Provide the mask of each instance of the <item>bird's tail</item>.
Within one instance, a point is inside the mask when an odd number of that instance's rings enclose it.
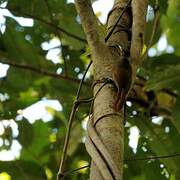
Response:
[[[126,93],[125,93],[124,89],[118,89],[117,96],[114,106],[116,112],[119,112],[122,108],[125,102],[126,97]]]

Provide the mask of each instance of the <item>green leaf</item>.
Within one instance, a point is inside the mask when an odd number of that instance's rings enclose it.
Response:
[[[59,19],[59,26],[66,30],[67,31],[71,30],[70,32],[73,34],[79,36],[77,37],[85,38],[84,33],[81,26],[80,25],[77,21],[76,18],[77,18],[76,11],[74,5],[75,4],[68,4],[64,10],[63,16],[60,16]],[[64,45],[68,45],[72,48],[77,50],[82,49],[85,45],[85,43],[75,39],[71,37],[66,35],[67,34],[62,34],[62,44]],[[65,17],[67,18],[64,18]]]
[[[159,72],[155,72],[150,78],[147,82],[145,88],[147,91],[152,90],[159,90],[166,87],[170,88],[174,88],[178,90],[179,90],[180,86],[180,65],[176,65],[178,66],[171,66],[163,71]]]
[[[175,65],[179,65],[180,63],[180,57],[175,55],[176,54],[162,54],[162,55],[149,58],[146,64],[146,66],[150,72],[150,73],[154,74],[153,73],[157,71],[162,71],[168,69],[170,66]]]
[[[136,176],[130,179],[133,180],[146,180],[145,176],[141,175],[143,176]]]
[[[146,147],[147,151],[146,155],[148,156],[149,152],[152,156],[152,153],[155,153],[155,156],[171,155],[180,151],[180,149],[176,144],[179,138],[179,134],[178,132],[167,119],[163,121],[163,122],[162,126],[153,124],[152,123],[149,118],[143,115],[139,115],[138,117],[134,117],[131,121],[134,121],[140,130],[140,135],[146,139]],[[176,177],[179,177],[179,167],[177,166],[178,160],[178,158],[170,158],[164,159],[159,158],[161,159],[156,160],[164,164],[168,171],[168,172],[172,173],[176,175]],[[170,132],[166,134],[165,130],[166,126],[170,128]]]
[[[72,3],[67,4],[65,0],[57,1],[56,0],[48,1],[48,6],[47,3],[43,0],[25,1],[21,0],[20,1],[14,0],[16,1],[11,1],[8,5],[9,8],[19,16],[32,17],[40,23],[45,23],[43,24],[51,23],[55,25],[56,27],[57,23],[59,27],[68,32],[81,38],[84,38],[84,34],[81,25],[77,22],[76,17],[77,15],[74,4]],[[61,37],[61,43],[64,45],[68,45],[78,50],[83,48],[85,44],[82,42],[74,38],[69,36],[65,33],[61,33],[61,30],[59,33]],[[53,28],[54,33],[57,34],[58,29],[54,28],[50,24],[49,27]],[[53,16],[53,22],[52,20],[51,16],[52,18]],[[50,12],[49,10],[50,7]],[[45,21],[46,23],[43,22]]]
[[[166,13],[168,6],[168,1],[166,0],[167,1],[161,0],[159,0],[158,3],[160,11],[162,14],[166,14]],[[155,5],[156,0],[149,0],[149,3],[153,8]]]
[[[82,127],[80,123],[77,123],[72,126],[71,137],[69,144],[70,144],[67,154],[68,152],[68,155],[72,155],[75,151],[81,141],[82,137]]]
[[[16,25],[17,24],[12,21],[8,21],[7,26],[8,26],[6,31],[2,38],[2,40],[9,58],[9,59],[13,59],[11,60],[17,62],[25,63],[28,65],[30,64],[35,66],[37,69],[40,65],[44,64],[43,61],[45,61],[44,57],[39,55],[37,50],[30,41],[26,40],[25,38],[26,34],[23,33],[23,30],[19,30]]]
[[[172,174],[170,177],[170,180],[176,180],[175,175]]]
[[[176,54],[180,55],[180,43],[177,39],[179,38],[180,27],[179,20],[180,13],[179,8],[179,0],[169,0],[169,7],[167,12],[167,16],[164,16],[162,19],[161,23],[165,33],[166,33],[167,37],[169,42],[175,49]],[[167,2],[166,0],[165,2]]]
[[[43,0],[32,0],[34,1],[28,0],[25,1],[21,0],[14,0],[9,2],[7,8],[13,9],[12,10],[12,12],[18,15],[21,15],[21,12],[23,12],[22,14],[23,16],[23,13],[32,15],[37,16],[44,16],[48,17],[48,10],[46,6],[45,5],[45,1]]]
[[[33,162],[29,161],[17,160],[18,161],[4,162],[0,161],[1,172],[6,172],[10,175],[13,180],[22,180],[29,179],[42,180],[46,179],[46,177],[45,172],[43,167]]]
[[[27,160],[32,161],[38,163],[42,165],[44,163],[48,161],[49,157],[50,154],[42,154],[43,151],[46,146],[50,145],[49,136],[50,133],[47,124],[46,124],[40,120],[38,120],[32,125],[33,127],[32,131],[33,133],[33,139],[30,143],[29,141],[29,145],[28,145],[22,149],[21,156],[20,158],[24,160]]]
[[[33,128],[32,124],[30,124],[27,120],[23,119],[22,121],[18,122],[18,127],[19,131],[18,140],[23,147],[24,148],[28,148],[28,146],[31,146],[32,142],[33,144],[34,136]]]

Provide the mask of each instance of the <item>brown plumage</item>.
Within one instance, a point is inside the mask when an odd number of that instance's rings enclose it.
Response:
[[[115,84],[117,88],[117,96],[113,106],[115,110],[115,111],[119,112],[122,108],[124,104],[130,88],[132,79],[132,69],[130,64],[127,58],[123,57],[113,68],[112,77]]]

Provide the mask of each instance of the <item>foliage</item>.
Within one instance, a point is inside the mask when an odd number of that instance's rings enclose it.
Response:
[[[87,56],[88,50],[83,31],[73,3],[67,3],[66,0],[25,0],[1,0],[0,3],[7,2],[7,7],[14,16],[20,17],[33,18],[33,26],[29,27],[23,26],[13,18],[4,16],[6,28],[4,33],[0,34],[0,61],[10,65],[6,76],[0,79],[1,88],[0,93],[0,154],[5,150],[12,150],[13,143],[18,141],[21,146],[20,155],[12,160],[8,161],[0,162],[0,172],[7,172],[14,180],[27,179],[55,179],[59,164],[69,116],[76,93],[79,81],[87,65],[90,60]],[[159,0],[160,12],[160,24],[154,38],[152,49],[156,52],[154,56],[149,56],[139,69],[137,79],[143,82],[138,88],[137,97],[130,97],[131,106],[127,108],[127,125],[125,128],[125,159],[131,157],[135,158],[152,156],[159,156],[175,154],[180,152],[179,136],[180,128],[180,115],[179,111],[180,107],[180,70],[179,43],[178,39],[180,30],[178,6],[180,6],[178,0],[171,0],[167,1]],[[129,161],[125,161],[124,170],[124,179],[131,180],[145,180],[156,179],[160,180],[169,179],[180,179],[180,168],[178,165],[179,156],[162,159],[134,161],[133,159]],[[90,159],[85,149],[84,142],[85,132],[83,125],[88,114],[89,108],[88,104],[79,107],[77,111],[71,134],[70,146],[68,148],[68,157],[66,163],[66,170],[72,170],[88,164]],[[38,119],[34,122],[30,122],[22,113],[24,109],[43,99],[43,98],[57,100],[62,104],[62,111],[56,111],[50,107],[46,107],[46,109],[52,117],[50,121],[46,121],[42,118]],[[137,126],[140,132],[138,145],[135,154],[129,144],[129,137],[131,128]],[[92,96],[90,83],[92,82],[91,70],[81,91],[81,98],[88,98]],[[162,35],[166,35],[168,42],[173,46],[173,51],[169,53],[168,48],[158,49],[158,40]],[[88,179],[88,168],[68,175],[66,179]],[[57,50],[59,63],[54,63],[47,59],[47,54],[54,51],[53,49]],[[43,43],[49,43],[53,39],[60,40],[60,45],[51,49],[43,48]],[[153,20],[147,21],[146,46],[151,35]],[[153,123],[154,117],[160,117],[159,123]],[[15,125],[7,125],[13,118]],[[155,1],[150,0],[149,3],[153,8]]]

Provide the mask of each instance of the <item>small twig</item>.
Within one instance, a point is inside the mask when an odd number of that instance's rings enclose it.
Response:
[[[142,158],[130,158],[124,159],[125,162],[134,161],[149,160],[164,159],[174,157],[179,157],[180,155],[180,153],[176,153],[178,154],[165,155],[159,156],[150,156]]]
[[[176,153],[178,154],[167,155],[161,156],[151,156],[143,158],[132,158],[124,159],[125,162],[128,162],[133,161],[131,162],[135,161],[148,160],[163,159],[174,157],[179,157],[180,155],[180,153]],[[87,166],[83,166],[81,167],[76,169],[70,170],[64,172],[63,177],[70,175],[71,175],[71,174],[83,169],[88,168],[91,166],[89,165],[85,165]]]
[[[154,10],[154,18],[152,30],[151,36],[149,40],[148,45],[144,54],[142,57],[142,62],[147,58],[149,49],[151,48],[155,34],[158,26],[159,17],[160,13],[159,15],[159,10],[158,5],[159,7],[158,3],[158,0],[156,0]]]
[[[106,43],[111,36],[118,24],[123,15],[127,9],[129,5],[131,2],[131,0],[129,0],[124,8],[121,13],[115,24],[111,30],[107,35],[105,39],[105,41]]]
[[[87,165],[73,170],[66,171],[63,175],[64,176],[66,176],[70,174],[78,171],[83,169],[91,167],[89,166],[91,165]]]
[[[92,102],[94,99],[94,97],[90,97],[92,98],[85,99],[81,99],[75,102],[78,107],[80,104],[86,103],[84,104]]]
[[[77,93],[76,100],[73,104],[72,110],[70,115],[68,123],[67,130],[64,143],[61,159],[60,164],[59,170],[57,174],[57,180],[60,180],[63,175],[64,168],[67,152],[68,145],[70,137],[70,135],[72,124],[75,114],[77,108],[79,104],[80,103],[77,103],[79,99],[81,88],[82,90],[82,85],[84,81],[86,75],[92,63],[92,59],[86,69],[82,79],[79,85],[79,87]]]
[[[87,43],[86,39],[84,39],[71,33],[56,25],[50,22],[48,22],[45,20],[39,17],[23,12],[21,12],[16,9],[10,8],[6,8],[0,7],[0,9],[9,9],[7,10],[12,11],[19,14],[19,15],[26,16],[33,19],[41,22],[47,25],[57,29],[58,30],[67,35],[82,42]]]
[[[78,106],[77,107],[76,103],[74,103],[72,109],[69,119],[67,128],[67,132],[66,132],[64,144],[61,158],[59,170],[57,174],[57,180],[60,180],[62,176],[64,169],[65,162],[66,158],[68,143],[69,143],[70,133],[72,125],[73,120],[75,115],[76,110]]]
[[[80,93],[82,86],[84,82],[85,77],[87,73],[87,72],[89,69],[93,61],[91,60],[87,67],[85,72],[82,78],[76,95],[76,100],[79,100]]]

